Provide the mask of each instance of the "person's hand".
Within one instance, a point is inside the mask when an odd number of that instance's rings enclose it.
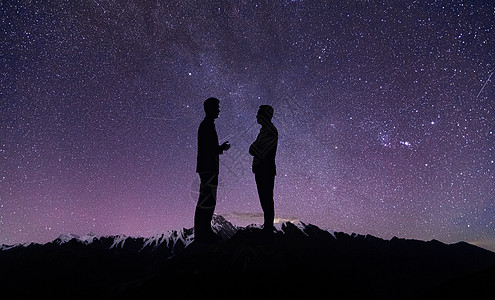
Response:
[[[222,152],[223,151],[225,151],[229,149],[230,147],[230,145],[228,141],[227,141],[225,142],[221,145]]]

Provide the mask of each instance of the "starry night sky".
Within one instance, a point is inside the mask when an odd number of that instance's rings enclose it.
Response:
[[[273,121],[279,132],[275,194],[276,221],[298,220],[331,230],[369,234],[388,239],[394,236],[452,243],[464,240],[495,251],[495,76],[495,4],[490,1],[336,1],[183,1],[133,1],[3,1],[0,5],[0,244],[51,241],[62,233],[147,236],[192,225],[200,181],[195,171],[198,127],[204,115],[202,104],[207,97],[219,97],[221,113],[215,124],[221,142],[228,140],[233,147],[220,157],[220,179],[216,212],[238,225],[263,222],[248,149],[260,129],[255,117],[260,104],[270,104],[276,109]]]

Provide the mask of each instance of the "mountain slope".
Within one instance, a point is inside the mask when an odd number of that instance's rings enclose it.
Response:
[[[142,282],[124,292],[129,299],[140,296],[154,296],[155,292],[171,286],[177,294],[168,294],[173,298],[196,298],[197,296],[217,298],[229,298],[233,295],[248,299],[342,298],[391,299],[423,299],[436,294],[428,292],[438,285],[458,277],[485,269],[495,263],[495,253],[464,243],[449,245],[436,241],[427,242],[394,238],[390,242],[372,236],[352,235],[324,231],[313,225],[284,223],[272,239],[267,239],[261,230],[256,228],[241,229],[233,236],[223,243],[207,245],[193,244],[168,264],[167,268],[146,282]]]
[[[240,298],[273,299],[305,297],[388,299],[422,299],[431,295],[444,295],[451,281],[474,277],[490,278],[492,272],[485,271],[495,265],[495,253],[464,243],[449,245],[433,240],[428,242],[395,238],[389,241],[374,237],[325,231],[313,225],[300,222],[296,224],[283,223],[272,236],[268,237],[256,226],[241,228],[234,226],[220,216],[215,216],[212,227],[225,241],[203,244],[193,242],[194,237],[192,229],[184,229],[148,238],[135,238],[123,236],[99,237],[92,235],[82,236],[62,236],[50,243],[43,245],[31,245],[6,248],[0,252],[0,289],[17,297],[30,297],[44,295],[63,298],[134,298],[143,299],[153,297],[172,299],[181,298]],[[463,289],[457,282],[456,287]]]

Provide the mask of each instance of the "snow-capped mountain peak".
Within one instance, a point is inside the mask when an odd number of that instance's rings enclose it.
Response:
[[[132,237],[124,235],[102,236],[98,236],[93,233],[86,234],[81,236],[76,234],[62,234],[51,243],[62,246],[70,243],[79,243],[83,245],[90,245],[95,248],[107,249],[111,249],[119,251],[143,252],[166,252],[164,256],[173,256],[191,244],[194,240],[194,230],[191,228],[184,228],[177,230],[171,230],[161,234],[157,234],[149,237]],[[262,225],[256,224],[249,225],[245,228],[234,225],[222,216],[214,214],[212,218],[211,226],[213,231],[225,240],[227,240],[240,230],[245,229],[261,229]],[[308,226],[311,227],[312,225],[298,221],[293,223],[289,222],[279,223],[275,224],[275,230],[283,234],[301,234],[308,237]],[[26,247],[27,243],[23,245],[2,245],[0,251],[11,249],[17,247]]]
[[[178,251],[182,250],[194,241],[194,230],[191,228],[183,228],[179,230],[170,230],[165,233],[147,237],[132,237],[124,235],[104,236],[100,236],[90,233],[84,235],[72,234],[62,234],[50,243],[58,245],[66,245],[74,242],[86,245],[91,245],[96,248],[111,249],[122,251],[134,251],[138,252],[147,251],[165,251],[167,256],[174,255]],[[212,230],[224,239],[232,237],[240,228],[234,225],[220,215],[214,215],[212,219]],[[26,244],[6,245],[0,245],[0,251],[4,251],[19,247],[27,247],[33,243],[24,243]]]
[[[78,242],[86,244],[91,244],[97,237],[96,235],[92,233],[88,233],[88,234],[81,236],[74,234],[61,234],[58,238],[54,240],[54,243],[59,244],[59,245],[67,243],[75,239]]]

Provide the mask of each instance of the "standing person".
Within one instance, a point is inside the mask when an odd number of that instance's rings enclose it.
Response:
[[[208,98],[203,103],[205,114],[205,118],[201,123],[198,130],[198,142],[197,163],[196,172],[199,173],[201,183],[198,202],[195,210],[194,225],[195,239],[198,241],[209,241],[218,239],[211,229],[211,222],[216,204],[217,188],[218,184],[219,162],[219,155],[230,148],[228,141],[219,146],[214,120],[218,117],[220,111],[219,106],[219,100],[215,98]]]
[[[257,123],[261,125],[260,131],[256,139],[251,145],[248,152],[253,156],[252,170],[254,174],[261,205],[264,213],[264,224],[263,228],[266,233],[272,233],[274,218],[274,205],[273,194],[276,171],[275,159],[278,141],[278,131],[271,121],[274,111],[270,105],[261,105],[256,116]]]

